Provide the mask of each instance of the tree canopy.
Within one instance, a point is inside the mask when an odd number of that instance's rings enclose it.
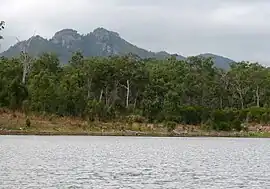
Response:
[[[232,64],[230,69],[226,71],[213,66],[213,62],[210,58],[190,57],[186,60],[177,60],[174,56],[167,60],[143,59],[133,55],[105,57],[98,57],[84,58],[81,53],[76,52],[67,65],[61,65],[57,55],[46,53],[32,60],[25,82],[22,82],[23,64],[19,58],[8,59],[3,57],[0,60],[0,107],[6,107],[16,110],[25,111],[44,112],[61,116],[79,116],[88,120],[99,120],[104,121],[108,120],[123,119],[131,115],[139,117],[148,122],[166,122],[170,121],[183,124],[209,124],[213,129],[223,130],[239,129],[241,122],[248,121],[270,121],[270,69],[256,63],[242,62]]]

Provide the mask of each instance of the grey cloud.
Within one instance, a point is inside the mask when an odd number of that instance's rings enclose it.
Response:
[[[268,22],[270,15],[269,9],[270,3],[268,0],[203,0],[191,0],[187,1],[181,0],[172,0],[168,1],[160,0],[81,0],[74,1],[68,0],[60,0],[56,1],[50,0],[45,1],[25,0],[23,5],[22,1],[16,0],[4,1],[1,5],[6,11],[0,13],[0,18],[4,18],[7,22],[8,26],[4,33],[6,40],[2,42],[2,46],[6,47],[15,41],[15,36],[19,36],[24,39],[31,36],[35,29],[40,36],[50,37],[58,30],[65,28],[72,28],[76,29],[81,33],[87,33],[100,26],[116,31],[125,39],[139,46],[153,51],[166,50],[172,53],[178,53],[186,56],[206,52],[216,53],[237,60],[250,60],[255,61],[270,62],[270,56],[267,52],[270,46],[267,41],[270,37],[270,22]]]

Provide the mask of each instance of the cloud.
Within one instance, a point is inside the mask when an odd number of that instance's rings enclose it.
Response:
[[[35,30],[40,35],[49,38],[57,31],[64,28],[73,28],[77,30],[81,33],[87,33],[100,26],[116,31],[125,39],[139,46],[153,51],[166,50],[172,53],[178,53],[186,56],[206,52],[212,52],[238,60],[270,61],[270,55],[268,55],[268,49],[270,49],[270,43],[267,42],[270,37],[270,22],[266,22],[270,15],[269,9],[270,3],[268,0],[203,0],[191,0],[187,1],[181,0],[172,0],[168,1],[160,0],[79,0],[59,0],[55,1],[51,0],[26,0],[22,1],[18,0],[1,0],[1,8],[0,19],[4,19],[7,23],[7,27],[3,34],[5,35],[5,39],[2,43],[2,47],[4,48],[11,44],[16,42],[15,36],[25,39],[31,36]]]

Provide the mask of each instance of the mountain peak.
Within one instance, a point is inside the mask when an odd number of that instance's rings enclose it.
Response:
[[[60,31],[56,32],[54,36],[65,35],[76,35],[78,32],[76,30],[67,28],[66,29],[58,30]]]
[[[39,36],[34,36],[27,40],[18,43],[11,47],[6,51],[0,54],[0,56],[4,56],[9,57],[19,56],[21,49],[25,47],[26,44],[28,44],[28,53],[33,56],[37,56],[43,53],[49,52],[53,52],[57,54],[59,58],[62,63],[66,63],[71,59],[72,53],[79,50],[87,57],[99,56],[125,55],[130,53],[135,54],[142,58],[155,58],[161,60],[169,58],[172,54],[162,51],[156,53],[138,47],[125,40],[116,32],[108,30],[102,27],[100,27],[95,29],[91,32],[86,35],[80,35],[76,30],[72,29],[63,29],[55,33],[55,34],[52,38],[48,40]],[[206,53],[198,56],[209,57],[213,57],[214,64],[218,67],[228,69],[232,60],[217,55]],[[173,54],[177,60],[182,60],[186,58],[177,54]]]
[[[100,28],[96,28],[93,32],[93,35],[100,41],[108,40],[109,38],[113,36],[114,37],[118,37],[119,39],[120,35],[116,32],[110,31],[102,27],[98,27]]]
[[[98,34],[109,34],[107,33],[118,36],[120,35],[116,32],[108,30],[102,27],[97,27],[99,28],[94,29],[93,33]]]
[[[52,40],[51,38],[52,43],[57,44],[59,44],[64,47],[70,48],[75,41],[81,40],[81,36],[76,30],[70,29],[64,29],[62,30],[61,30],[55,33],[55,34],[52,38]]]

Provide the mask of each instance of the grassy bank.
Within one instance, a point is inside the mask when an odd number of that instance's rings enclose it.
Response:
[[[89,122],[78,118],[68,117],[59,117],[51,115],[36,115],[32,114],[27,116],[25,114],[18,112],[11,112],[7,110],[0,110],[0,135],[70,135],[93,136],[134,136],[173,137],[259,137],[270,138],[270,132],[267,130],[268,126],[254,125],[250,125],[248,132],[228,132],[206,131],[199,126],[185,125],[177,125],[174,130],[170,131],[162,124],[136,123],[128,123],[123,121],[107,122]]]

